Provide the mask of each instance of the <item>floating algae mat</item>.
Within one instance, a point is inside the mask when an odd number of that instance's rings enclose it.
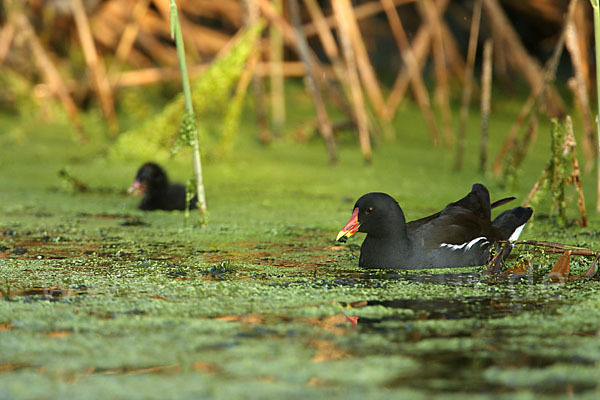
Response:
[[[356,197],[369,190],[384,190],[397,197],[411,218],[426,215],[465,193],[480,176],[439,171],[438,161],[450,162],[440,149],[413,155],[398,144],[377,150],[373,167],[357,165],[358,149],[340,149],[341,166],[328,167],[320,143],[301,145],[276,144],[269,151],[251,144],[232,161],[209,163],[205,170],[211,222],[199,227],[193,217],[184,225],[182,212],[138,212],[137,200],[124,196],[139,163],[111,163],[53,155],[36,162],[42,149],[4,152],[1,179],[0,209],[0,399],[73,398],[147,399],[182,398],[356,398],[365,399],[596,398],[600,397],[600,281],[582,277],[592,260],[573,256],[570,279],[555,282],[546,277],[558,256],[536,258],[531,274],[522,276],[484,276],[483,267],[416,271],[366,271],[357,269],[360,235],[342,247],[334,244],[335,235],[345,221]],[[550,219],[537,218],[524,232],[525,239],[549,240],[600,249],[599,218],[591,216],[590,228],[558,229]],[[57,173],[67,162],[71,173],[93,188],[83,194],[66,191]],[[173,162],[167,166],[174,179],[184,180],[187,164]],[[492,182],[486,182],[494,198],[521,193],[504,192]],[[423,167],[410,169],[401,162],[414,165],[418,159]],[[533,180],[541,167],[531,166]],[[401,176],[389,173],[404,170]]]

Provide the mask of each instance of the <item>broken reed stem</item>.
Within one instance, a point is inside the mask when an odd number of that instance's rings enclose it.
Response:
[[[467,61],[464,76],[464,86],[461,104],[460,115],[460,124],[456,148],[456,154],[454,170],[459,171],[462,167],[465,142],[470,101],[473,82],[473,73],[477,47],[482,8],[482,0],[477,0],[473,10],[467,55]]]
[[[318,87],[313,64],[310,55],[310,50],[302,29],[299,6],[297,0],[289,0],[288,3],[292,22],[295,30],[296,43],[300,57],[306,68],[306,82],[308,89],[312,95],[316,110],[319,124],[319,130],[325,141],[331,163],[337,162],[336,147],[331,122],[327,113],[324,102]]]
[[[176,4],[175,0],[170,0],[170,13],[171,35],[175,40],[181,76],[183,94],[184,94],[185,113],[194,120],[193,128],[189,133],[191,136],[190,144],[192,148],[193,164],[193,168],[195,177],[198,206],[201,215],[205,215],[207,210],[204,185],[203,180],[201,160],[199,146],[198,132],[195,122],[196,121],[194,112],[189,79],[187,69],[184,45],[182,33]]]
[[[493,43],[492,39],[486,39],[484,46],[483,56],[482,79],[481,110],[481,131],[480,154],[480,162],[479,169],[482,174],[485,173],[487,161],[488,133],[489,129],[489,119],[491,107],[491,92],[492,70],[492,59]]]

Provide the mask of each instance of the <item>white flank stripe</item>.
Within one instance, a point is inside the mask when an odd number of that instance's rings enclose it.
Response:
[[[470,250],[475,244],[481,241],[481,242],[480,246],[484,246],[485,244],[489,243],[486,239],[485,237],[478,237],[468,242],[458,245],[453,244],[443,243],[440,244],[440,249],[444,247],[453,250],[453,251],[462,250],[465,252]]]
[[[525,222],[524,224],[523,224],[515,229],[515,230],[511,235],[508,240],[511,241],[516,241],[519,237],[526,224]]]

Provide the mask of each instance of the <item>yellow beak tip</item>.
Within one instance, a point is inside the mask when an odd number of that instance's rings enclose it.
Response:
[[[346,242],[348,237],[352,235],[347,233],[349,232],[343,230],[339,232],[336,238],[336,242]]]

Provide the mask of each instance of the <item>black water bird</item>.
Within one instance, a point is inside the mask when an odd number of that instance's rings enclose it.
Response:
[[[134,182],[129,189],[127,193],[144,194],[138,208],[142,210],[185,210],[186,202],[186,190],[183,185],[175,183],[169,183],[168,177],[164,169],[157,164],[152,162],[147,162],[138,169]],[[196,208],[196,196],[190,202],[189,209]]]
[[[402,210],[396,201],[390,196],[384,193],[369,193],[364,195],[355,202],[352,218],[338,234],[336,241],[344,241],[356,232],[363,232],[367,235],[361,247],[359,266],[366,268],[382,268],[409,269],[455,267],[483,265],[489,260],[490,252],[500,240],[516,240],[534,211],[527,207],[515,207],[500,214],[492,222],[491,217],[491,209],[514,199],[513,197],[503,199],[491,204],[487,187],[476,183],[464,198],[448,205],[438,213],[407,223]]]

